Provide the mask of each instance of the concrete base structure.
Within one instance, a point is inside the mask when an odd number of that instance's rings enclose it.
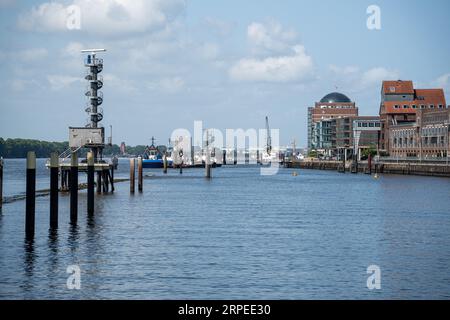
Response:
[[[425,163],[409,162],[398,163],[386,162],[372,162],[372,173],[396,174],[425,176],[446,177],[450,177],[450,165],[448,164]],[[285,163],[285,168],[315,169],[318,170],[329,170],[343,172],[343,163],[339,161],[303,161],[299,162],[293,162]],[[367,161],[358,163],[357,170],[358,173],[366,173],[370,172]],[[345,172],[351,172],[355,166],[349,161],[346,165]]]

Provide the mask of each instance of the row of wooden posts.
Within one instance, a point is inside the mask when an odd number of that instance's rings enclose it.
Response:
[[[34,237],[35,228],[36,190],[36,153],[31,151],[27,153],[26,170],[26,204],[25,231],[27,237]],[[59,194],[58,177],[59,179],[59,157],[57,153],[52,153],[50,159],[50,229],[58,229],[58,216]],[[70,224],[76,224],[78,217],[78,156],[74,152],[71,157],[69,186],[70,198]],[[95,166],[94,157],[92,152],[88,152],[87,157],[87,212],[90,216],[94,214],[95,189]],[[138,184],[138,191],[143,192],[143,162],[141,157],[137,158]],[[135,166],[136,159],[132,158],[130,161],[130,192],[135,193]],[[0,209],[2,208],[3,198],[2,200],[3,174],[3,159],[0,159]],[[211,166],[208,162],[205,167],[205,176],[211,179]],[[166,175],[168,166],[166,156],[164,159],[163,171]],[[182,164],[180,167],[180,175],[182,172]]]
[[[350,170],[351,173],[358,173],[359,171],[357,158],[355,158],[355,159],[352,163]],[[372,156],[370,153],[368,156],[368,164],[367,171],[364,173],[372,175]],[[342,168],[338,167],[338,170],[343,173],[347,172],[346,171],[346,161],[345,156],[343,159]],[[377,172],[377,165],[375,165],[375,168]]]
[[[143,191],[143,164],[142,159],[140,156],[137,160],[138,174],[138,191],[141,192]],[[135,158],[131,158],[130,161],[130,193],[135,193]]]
[[[35,152],[28,152],[27,156],[26,175],[26,203],[25,232],[27,238],[34,237],[35,229],[35,215],[36,193],[36,156]],[[54,230],[58,228],[58,217],[59,195],[58,179],[59,169],[59,157],[57,153],[52,153],[50,159],[50,229]],[[71,157],[70,174],[70,224],[77,224],[78,214],[78,156],[74,152]],[[90,216],[94,214],[95,163],[93,153],[89,152],[87,155],[87,212]]]
[[[136,159],[131,157],[130,162],[130,193],[135,193],[135,184],[136,177],[135,179],[136,167]],[[141,157],[137,158],[138,186],[138,191],[141,192],[143,191],[143,161]],[[206,178],[211,178],[211,165],[207,162],[205,165],[205,174]],[[163,173],[167,175],[168,169],[168,163],[167,158],[165,155],[163,158]],[[180,174],[184,173],[183,172],[183,162],[179,166]]]

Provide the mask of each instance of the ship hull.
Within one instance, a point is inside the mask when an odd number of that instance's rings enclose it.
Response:
[[[161,159],[151,160],[145,159],[142,161],[143,167],[144,168],[163,168],[164,166],[163,160]],[[172,161],[168,161],[168,167],[171,166],[172,166]]]

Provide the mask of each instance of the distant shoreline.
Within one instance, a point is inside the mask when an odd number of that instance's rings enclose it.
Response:
[[[30,139],[12,138],[5,139],[0,137],[0,157],[7,159],[17,159],[26,158],[28,151],[35,151],[37,158],[49,158],[51,153],[54,152],[61,154],[69,148],[69,144],[67,141],[61,142],[54,142]],[[104,151],[105,158],[106,157],[120,154],[120,146],[114,144],[105,146]],[[136,146],[127,146],[127,153],[132,154],[143,154],[147,146],[143,145],[138,145]],[[88,149],[82,149],[78,152],[80,157],[85,157]]]

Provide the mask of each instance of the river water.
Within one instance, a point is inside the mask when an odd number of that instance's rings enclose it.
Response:
[[[0,298],[5,299],[331,299],[450,299],[450,179],[440,178],[385,175],[376,180],[367,175],[340,174],[336,172],[297,170],[298,176],[292,176],[293,169],[282,169],[276,176],[260,176],[258,167],[241,167],[214,168],[212,181],[205,180],[203,169],[185,169],[182,175],[172,169],[166,177],[161,170],[145,170],[144,193],[130,196],[128,182],[118,183],[114,194],[96,196],[95,216],[89,219],[86,214],[86,191],[80,191],[78,226],[69,225],[69,195],[60,195],[60,220],[57,235],[49,232],[49,197],[39,197],[36,201],[36,233],[34,242],[26,242],[24,235],[25,201],[5,204],[0,215]],[[6,160],[4,176],[4,195],[11,196],[25,192],[25,160]],[[367,267],[377,265],[381,271],[381,289],[369,290],[367,286]],[[67,286],[67,266],[75,265],[80,268],[81,289],[72,291]],[[41,158],[38,162],[37,189],[48,189],[49,177]],[[129,166],[126,159],[120,161],[116,177],[128,178]]]

